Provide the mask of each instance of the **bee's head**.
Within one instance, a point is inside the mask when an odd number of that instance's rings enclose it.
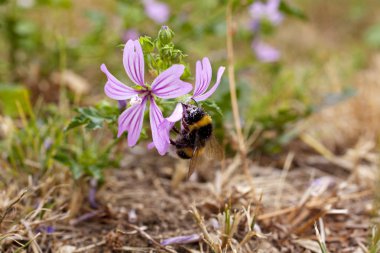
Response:
[[[197,122],[202,119],[202,118],[205,114],[204,110],[202,108],[189,104],[182,104],[183,108],[183,119],[187,124],[191,124],[195,122]]]

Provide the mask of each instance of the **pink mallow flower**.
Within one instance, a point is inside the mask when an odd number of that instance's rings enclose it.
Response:
[[[271,63],[269,62],[274,62],[278,61],[281,55],[279,51],[268,44],[265,43],[259,40],[256,40],[252,42],[252,48],[258,60],[259,60],[262,62]]]
[[[170,67],[155,78],[151,85],[144,84],[144,58],[141,46],[138,40],[129,40],[125,45],[123,55],[123,64],[126,72],[131,81],[137,85],[135,89],[124,84],[117,79],[109,72],[104,64],[101,65],[101,69],[107,77],[107,81],[104,90],[107,96],[117,101],[130,99],[131,106],[124,111],[118,118],[118,138],[124,132],[128,131],[128,145],[131,147],[137,143],[142,129],[144,113],[148,100],[150,104],[150,121],[153,143],[162,156],[168,151],[169,145],[169,137],[167,133],[159,131],[159,126],[164,120],[162,113],[155,101],[155,97],[166,99],[170,99],[185,95],[192,90],[192,85],[179,79],[184,71],[185,66],[177,64]]]
[[[283,19],[283,15],[279,10],[280,0],[268,0],[267,3],[257,2],[253,3],[250,7],[250,13],[253,20],[254,26],[260,22],[262,20],[267,20],[273,24],[273,25],[277,25],[281,23]]]
[[[170,9],[168,5],[164,3],[154,0],[143,0],[143,3],[145,8],[145,12],[148,17],[153,20],[157,23],[162,24],[166,22],[169,18],[170,14]]]
[[[193,95],[188,100],[193,100],[197,102],[206,100],[208,98],[215,92],[219,85],[223,74],[225,69],[223,66],[219,67],[217,74],[217,78],[215,83],[212,88],[206,91],[210,85],[212,77],[212,70],[211,65],[209,59],[206,57],[201,60],[196,62],[196,77],[194,90]],[[176,107],[172,114],[162,123],[160,127],[163,131],[169,132],[172,127],[173,127],[174,123],[182,119],[183,113],[183,107],[180,102]]]

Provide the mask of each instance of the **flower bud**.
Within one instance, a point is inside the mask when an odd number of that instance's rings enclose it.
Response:
[[[158,34],[158,38],[160,42],[161,45],[165,45],[170,44],[174,36],[174,32],[167,26],[162,26]]]

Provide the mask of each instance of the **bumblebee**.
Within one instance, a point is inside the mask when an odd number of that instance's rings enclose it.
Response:
[[[181,123],[181,131],[178,131],[174,126],[173,130],[179,135],[175,141],[171,140],[169,141],[176,149],[176,154],[183,159],[190,159],[188,177],[190,177],[194,171],[198,162],[200,155],[207,153],[207,158],[216,158],[220,159],[223,157],[223,153],[213,134],[212,117],[201,108],[190,104],[182,104],[183,108],[183,115]]]

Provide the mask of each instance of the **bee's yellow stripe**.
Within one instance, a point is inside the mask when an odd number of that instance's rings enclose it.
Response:
[[[193,157],[194,149],[190,147],[188,147],[180,149],[185,153],[187,157],[191,158]],[[204,147],[198,147],[199,153],[200,154],[202,154],[204,150]]]
[[[189,125],[189,130],[191,131],[195,129],[197,129],[210,124],[212,123],[212,120],[210,116],[209,115],[205,115],[203,118],[198,121],[193,124]]]
[[[193,155],[193,149],[189,147],[188,148],[184,148],[182,149],[183,151],[186,155],[187,156],[191,158]]]

